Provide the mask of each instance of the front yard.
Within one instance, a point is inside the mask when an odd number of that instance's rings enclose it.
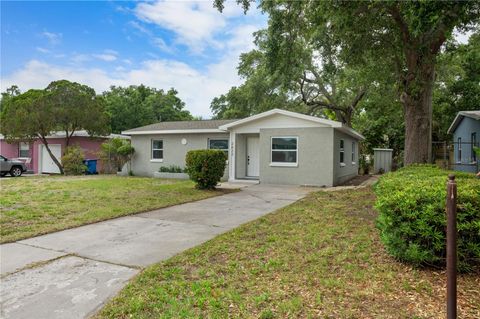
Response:
[[[333,192],[317,192],[298,202],[218,237],[204,244],[144,270],[114,299],[98,314],[96,318],[225,318],[230,317],[247,318],[445,318],[445,272],[437,270],[419,270],[400,263],[388,256],[380,242],[375,223],[376,213],[372,208],[374,196],[370,188]],[[477,272],[459,277],[459,318],[480,318],[480,274]]]
[[[222,194],[226,191],[204,191],[195,189],[193,183],[189,181],[167,180],[135,177],[98,176],[62,177],[40,177],[6,178],[0,180],[0,239],[2,243],[14,241],[38,235],[130,214],[206,198]]]

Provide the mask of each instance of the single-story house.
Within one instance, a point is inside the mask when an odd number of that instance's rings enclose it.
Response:
[[[24,161],[27,165],[28,171],[32,173],[59,173],[59,169],[52,159],[43,143],[38,139],[28,142],[18,142],[8,143],[5,139],[3,135],[0,135],[0,154],[10,159],[15,158]],[[70,140],[70,146],[79,145],[84,152],[86,159],[98,159],[101,144],[107,140],[114,137],[129,138],[129,137],[117,134],[112,134],[102,137],[91,137],[86,130],[79,130],[74,133]],[[49,146],[56,158],[60,160],[66,146],[65,131],[56,131],[46,138]],[[102,162],[97,163],[97,170],[102,171]]]
[[[189,150],[202,149],[222,149],[228,154],[228,165],[226,176],[229,181],[248,180],[258,180],[262,183],[322,186],[330,186],[339,184],[358,175],[358,143],[364,136],[339,122],[279,109],[274,109],[266,112],[238,120],[213,120],[162,122],[128,130],[121,133],[131,136],[131,142],[135,150],[131,165],[131,169],[135,175],[151,176],[163,166],[177,165],[183,167],[185,163],[185,155]]]
[[[454,156],[454,170],[465,171],[474,173],[479,171],[479,162],[475,152],[474,151],[474,147],[480,147],[480,110],[473,111],[459,111],[448,130],[448,134],[453,134]]]

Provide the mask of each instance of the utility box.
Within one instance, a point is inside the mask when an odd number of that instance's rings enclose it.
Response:
[[[384,173],[388,172],[392,170],[392,159],[393,149],[374,148],[374,174]]]

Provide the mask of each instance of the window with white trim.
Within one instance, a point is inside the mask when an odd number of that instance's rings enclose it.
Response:
[[[354,142],[352,142],[351,158],[352,163],[355,163],[356,162],[355,157],[355,153],[356,143]]]
[[[462,160],[462,140],[460,136],[457,140],[458,144],[457,161],[458,162],[460,163]]]
[[[19,157],[22,158],[26,158],[30,157],[30,144],[27,142],[20,142],[19,145]]]
[[[151,145],[151,159],[154,160],[159,160],[163,159],[163,140],[152,140]]]
[[[298,142],[298,137],[271,137],[271,163],[276,164],[274,163],[283,164],[297,164]]]
[[[340,164],[344,164],[344,140],[342,139],[340,139]]]
[[[471,146],[472,162],[476,162],[477,161],[475,149],[477,142],[476,132],[472,132],[474,133],[471,133]]]
[[[216,149],[224,151],[226,156],[227,156],[228,159],[228,153],[229,143],[228,139],[209,139],[208,142],[208,149]]]

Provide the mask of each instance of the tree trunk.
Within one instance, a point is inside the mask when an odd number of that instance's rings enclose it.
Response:
[[[427,163],[431,161],[432,141],[432,98],[434,79],[434,60],[417,58],[416,72],[409,72],[405,82],[405,89],[401,96],[401,100],[404,106],[405,120],[405,136],[404,159],[404,164],[408,165],[416,163]]]
[[[59,169],[61,174],[63,175],[64,173],[63,167],[59,161],[54,155],[51,151],[51,150],[45,137],[43,136],[41,136],[41,139],[43,143],[47,150],[47,151],[52,159]]]

